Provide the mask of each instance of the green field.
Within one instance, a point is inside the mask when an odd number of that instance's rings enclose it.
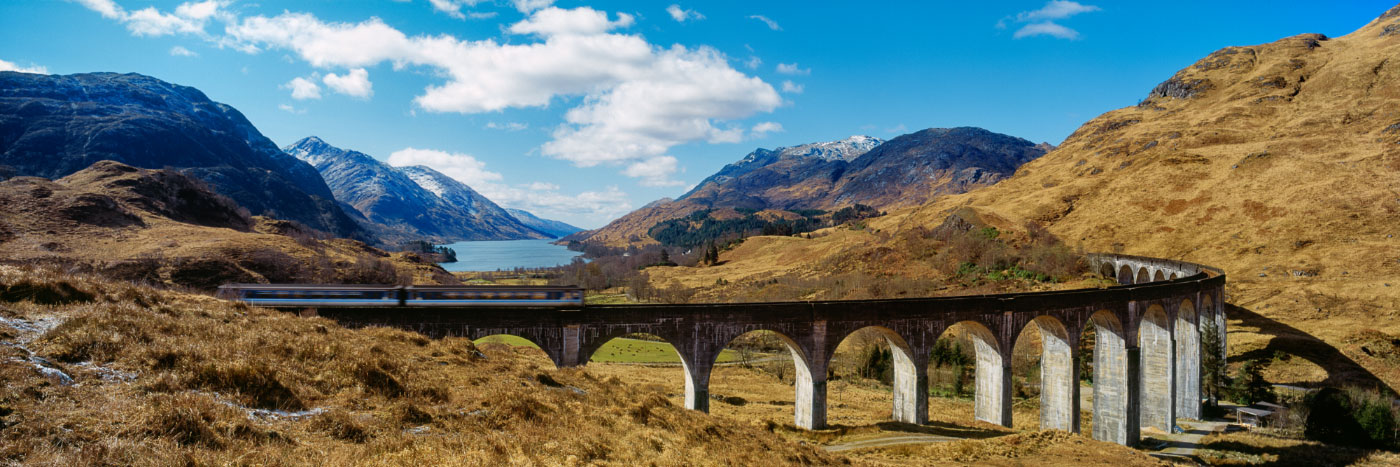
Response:
[[[592,357],[589,361],[604,363],[680,363],[679,356],[672,346],[666,343],[626,338],[616,338],[604,344]],[[479,344],[494,343],[502,343],[511,345],[538,348],[535,344],[521,337],[506,335],[494,335],[474,341]],[[721,353],[717,361],[721,363],[739,361],[738,353],[729,349],[724,349]]]

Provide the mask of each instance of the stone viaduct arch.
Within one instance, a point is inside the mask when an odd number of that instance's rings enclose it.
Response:
[[[1035,325],[1042,335],[1041,427],[1080,430],[1079,339],[1089,323],[1095,324],[1093,407],[1093,438],[1130,445],[1137,442],[1143,425],[1170,430],[1177,417],[1200,417],[1200,352],[1225,352],[1223,296],[1225,276],[1220,270],[1187,262],[1123,255],[1088,254],[1089,270],[1111,273],[1120,285],[1107,288],[999,295],[847,301],[661,305],[657,304],[589,306],[578,309],[321,308],[318,314],[350,326],[393,326],[435,337],[460,336],[474,339],[496,334],[518,335],[535,343],[560,367],[582,366],[602,344],[613,338],[634,333],[654,334],[675,346],[685,371],[685,406],[708,412],[710,372],[722,348],[744,333],[761,329],[778,334],[791,352],[796,370],[794,424],[811,430],[826,426],[826,380],[828,364],[839,342],[860,329],[874,328],[889,342],[895,362],[893,420],[918,424],[928,422],[928,364],[934,343],[949,327],[960,323],[971,330],[977,353],[975,415],[978,419],[1011,427],[1011,350],[1020,331]],[[1219,349],[1203,349],[1199,342],[1201,322],[1214,322],[1223,339]]]

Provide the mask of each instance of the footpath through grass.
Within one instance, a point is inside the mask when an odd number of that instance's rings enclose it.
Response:
[[[611,363],[654,363],[677,364],[681,363],[678,355],[673,346],[667,343],[627,338],[616,338],[607,342],[590,358],[590,362]],[[538,348],[535,344],[523,338],[509,335],[495,335],[476,340],[477,344],[499,343],[525,347]],[[722,363],[739,361],[739,354],[732,350],[726,349],[721,352],[717,362]]]

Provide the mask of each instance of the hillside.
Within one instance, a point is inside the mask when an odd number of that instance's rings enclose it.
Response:
[[[522,223],[536,230],[550,235],[556,238],[565,236],[582,230],[582,229],[560,221],[541,218],[527,211],[519,209],[505,208],[506,211]]]
[[[114,278],[208,290],[228,282],[264,282],[455,283],[455,279],[439,267],[407,252],[390,254],[354,240],[325,238],[291,222],[251,216],[230,199],[211,192],[199,181],[175,171],[141,169],[110,161],[101,161],[90,167],[55,181],[34,177],[16,177],[0,183],[0,262],[15,264],[54,263],[99,273]]]
[[[843,232],[804,239],[755,238],[723,256],[730,276],[773,268],[781,260],[795,268],[846,259],[895,270],[906,266],[879,253],[897,245],[908,232],[940,225],[954,210],[973,210],[993,225],[1016,229],[1034,221],[1068,243],[1090,251],[1110,251],[1182,259],[1222,267],[1229,275],[1228,296],[1233,322],[1229,339],[1233,360],[1295,356],[1271,365],[1265,374],[1274,382],[1308,385],[1354,383],[1400,387],[1400,367],[1395,362],[1400,334],[1400,200],[1400,61],[1400,6],[1340,39],[1308,33],[1261,45],[1225,48],[1180,71],[1148,94],[1141,104],[1108,112],[1088,122],[1055,149],[999,183],[869,221],[872,232]],[[680,268],[666,272],[661,280],[690,277]]]
[[[995,182],[1012,173],[1018,166],[1043,154],[1049,145],[1037,145],[1029,141],[976,128],[928,129],[886,140],[857,135],[845,140],[774,149],[757,149],[736,163],[730,164],[675,201],[653,203],[623,216],[600,229],[573,234],[565,239],[611,246],[655,243],[646,232],[660,221],[683,217],[697,210],[722,208],[758,210],[837,209],[861,203],[883,209],[916,205],[943,195],[957,193]]]
[[[212,101],[198,90],[137,74],[92,73],[68,75],[45,75],[0,71],[0,163],[16,175],[56,179],[89,167],[98,161],[111,160],[138,167],[155,169],[172,168],[202,180],[216,191],[256,214],[295,221],[341,237],[364,237],[362,230],[337,204],[329,188],[312,167],[283,153],[235,108]]]
[[[333,146],[312,135],[282,149],[287,153],[312,166],[320,173],[338,201],[354,208],[370,223],[367,228],[385,242],[396,243],[427,238],[437,243],[448,243],[467,240],[500,240],[546,238],[551,236],[525,224],[483,196],[463,184],[439,182],[447,177],[427,167],[398,168],[390,166],[366,154]]]

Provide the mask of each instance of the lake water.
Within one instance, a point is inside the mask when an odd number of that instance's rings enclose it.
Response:
[[[563,246],[550,244],[554,240],[509,240],[505,241],[474,241],[453,243],[446,246],[456,251],[458,261],[454,263],[439,263],[447,271],[484,271],[509,270],[517,267],[532,268],[550,267],[567,264],[582,253],[569,250]]]

